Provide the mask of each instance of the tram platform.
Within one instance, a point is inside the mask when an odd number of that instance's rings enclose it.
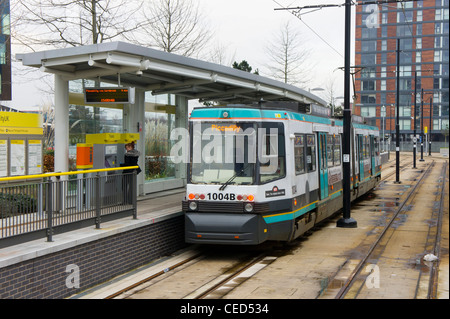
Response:
[[[159,236],[163,239],[168,233],[173,232],[169,226],[162,230],[157,226],[171,219],[182,220],[181,202],[184,196],[185,188],[151,194],[137,198],[137,219],[133,219],[132,216],[102,223],[100,229],[96,229],[94,225],[76,230],[54,235],[52,243],[43,238],[7,247],[0,249],[0,298],[42,298],[63,298],[68,295],[26,294],[20,295],[11,293],[11,290],[27,290],[19,285],[10,286],[6,284],[23,269],[32,267],[35,272],[35,265],[46,264],[47,269],[56,263],[55,259],[61,260],[61,266],[54,272],[66,277],[70,274],[65,272],[67,264],[77,264],[82,272],[87,259],[95,259],[99,252],[94,252],[98,247],[103,246],[107,249],[121,251],[116,254],[123,254],[131,248],[126,248],[122,251],[111,243],[111,238],[119,238],[119,244],[123,246],[122,241],[139,241],[139,239],[127,239],[132,234],[142,232],[142,230],[155,225],[151,231],[147,230],[144,236],[149,238],[148,234],[154,237],[153,242],[157,241]],[[147,259],[170,250],[170,248],[154,248],[164,252],[153,253],[145,257]],[[104,265],[112,264],[115,259],[110,252]],[[63,260],[62,255],[73,255],[72,259]],[[182,241],[178,238],[167,240],[174,242]],[[26,281],[26,277],[15,281]],[[93,267],[103,267],[100,263]],[[156,247],[160,243],[156,243],[151,246]],[[32,281],[38,281],[36,276]],[[136,258],[131,255],[128,259]],[[87,250],[84,254],[83,249]],[[88,257],[89,253],[93,255]],[[183,226],[177,225],[178,228]],[[180,245],[175,243],[174,246]]]
[[[182,215],[181,208],[181,201],[184,196],[184,188],[174,190],[156,193],[137,198],[137,213],[138,219],[134,220],[130,217],[115,220],[103,223],[101,229],[95,229],[95,227],[87,227],[53,236],[53,242],[47,242],[45,238],[40,239],[0,249],[0,268],[8,266],[12,264],[41,256],[93,241],[144,226],[148,224],[152,224],[177,216]]]

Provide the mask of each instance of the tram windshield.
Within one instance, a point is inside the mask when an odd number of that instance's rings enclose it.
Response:
[[[228,182],[229,184],[248,185],[255,183],[256,145],[256,135],[257,129],[255,123],[195,123],[192,125],[191,136],[192,145],[191,152],[191,183],[218,184],[223,184]]]
[[[203,122],[201,123],[193,123],[191,127],[191,139],[190,182],[198,184],[221,184],[224,189],[228,185],[250,185],[269,182],[285,175],[283,124],[230,122]]]

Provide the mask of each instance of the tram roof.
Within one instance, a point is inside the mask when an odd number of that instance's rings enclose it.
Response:
[[[119,83],[119,74],[121,86],[129,86],[151,91],[153,95],[166,94],[174,94],[202,101],[218,101],[222,103],[248,103],[262,100],[269,101],[295,101],[305,104],[316,104],[326,106],[327,102],[311,93],[300,88],[262,76],[246,72],[229,67],[182,56],[124,42],[111,42],[84,46],[50,50],[16,55],[17,59],[22,61],[22,65],[39,68],[43,71],[63,76],[66,80],[87,79],[96,79],[100,78],[102,82]]]

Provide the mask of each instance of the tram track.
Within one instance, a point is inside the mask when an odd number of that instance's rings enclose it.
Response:
[[[217,299],[227,294],[231,290],[246,280],[271,263],[276,260],[276,257],[270,256],[266,254],[262,254],[241,265],[236,269],[219,277],[215,280],[204,287],[202,287],[182,299],[209,299],[207,298]]]
[[[299,239],[299,242],[283,249],[264,248],[257,251],[233,248],[233,250],[228,249],[200,250],[185,260],[174,263],[165,269],[144,278],[119,291],[110,294],[107,298],[136,299],[145,298],[210,299],[233,298],[242,294],[241,290],[247,291],[252,287],[272,270],[288,255],[303,253],[304,248],[302,243],[306,239]],[[358,262],[349,255],[348,260],[341,267],[330,269],[328,273],[324,272],[323,276],[328,278],[327,282],[331,283],[343,268],[355,269],[335,298],[333,288],[329,292],[328,297],[341,299],[351,297],[358,298],[368,276],[362,274],[362,270],[370,264],[376,264],[379,258],[371,253],[382,253],[386,247],[380,244],[384,237],[392,237],[388,227],[399,223],[398,219],[404,208],[408,208],[436,163],[426,166],[422,164],[398,186],[394,186],[390,181],[386,184],[397,189],[405,187],[403,202],[399,202],[400,198],[392,198],[395,202],[395,211],[388,209],[384,212],[373,217],[389,220],[381,234],[381,226],[374,218],[375,228],[367,232],[368,236],[363,247],[370,242],[371,246],[364,258],[354,267]],[[436,298],[438,267],[436,262],[430,271],[423,274],[423,278],[418,280],[418,285],[429,280],[427,287],[429,291],[428,298]],[[430,232],[428,236],[429,240],[425,245],[433,248],[427,249],[439,257],[439,244],[433,245],[433,237],[437,243],[441,236],[440,232]],[[444,189],[440,190],[440,207],[435,214],[442,215],[442,208]],[[439,183],[444,184],[446,179],[447,164],[438,175],[443,176]],[[401,162],[401,169],[409,168],[412,159],[408,159]],[[162,289],[175,291],[175,286],[184,288],[169,295],[164,293]],[[395,167],[393,172],[388,171],[384,175],[385,181],[395,174]],[[373,204],[375,208],[384,195],[377,195],[378,199]],[[364,204],[366,211],[371,211],[370,205]],[[421,270],[414,263],[415,270]],[[377,240],[373,243],[373,237],[377,236]],[[263,269],[273,263],[266,271]],[[340,279],[334,283],[346,281]],[[264,289],[260,291],[268,291],[269,287]],[[442,225],[442,221],[438,221],[438,225]],[[320,293],[327,290],[326,286]],[[391,168],[385,164],[385,169]],[[385,205],[381,207],[394,207]],[[310,236],[315,236],[313,231]],[[398,196],[403,193],[399,191]],[[324,231],[329,227],[325,226]],[[387,198],[391,198],[388,193]],[[352,292],[348,294],[350,288]],[[313,263],[310,267],[314,268]]]
[[[227,253],[231,256],[222,259],[229,258],[229,262],[221,267],[215,264],[218,272],[215,276],[210,276],[206,279],[195,278],[195,284],[193,288],[180,289],[175,297],[178,299],[219,299],[240,284],[276,260],[273,248],[261,251],[242,250],[235,254]],[[165,269],[134,282],[126,287],[108,295],[105,299],[137,299],[142,298],[155,290],[159,283],[164,284],[165,279],[173,282],[178,280],[171,278],[172,274],[176,278],[177,272],[183,278],[182,272],[187,268],[186,272],[193,271],[192,268],[201,269],[201,273],[208,273],[211,268],[210,264],[217,258],[217,252],[207,249],[205,249]]]
[[[362,278],[361,273],[363,269],[370,269],[369,265],[374,266],[373,262],[379,260],[385,249],[388,244],[389,240],[385,238],[387,233],[395,231],[392,226],[399,216],[405,209],[412,202],[427,178],[435,165],[433,160],[424,171],[419,179],[411,189],[402,202],[398,204],[398,207],[389,221],[367,251],[365,255],[353,270],[341,288],[335,296],[335,299],[343,299],[348,297],[349,292],[352,288],[358,282],[360,286],[356,290],[352,292],[352,298],[357,298],[364,286],[372,272],[368,275]],[[429,289],[427,298],[435,298],[435,294],[437,282],[437,266],[436,262],[432,267],[428,285]],[[445,176],[447,168],[447,163],[446,161],[441,174],[442,177],[442,189],[440,195],[440,207],[438,210],[439,220],[442,220]],[[434,236],[428,236],[429,239],[426,246],[434,245],[433,252],[437,252],[440,238],[439,230]],[[420,272],[417,286],[421,284],[420,276],[422,275],[422,268]],[[440,221],[437,228],[441,229],[442,222]],[[435,238],[433,243],[430,242],[433,241],[431,237]],[[417,297],[417,287],[415,296]]]

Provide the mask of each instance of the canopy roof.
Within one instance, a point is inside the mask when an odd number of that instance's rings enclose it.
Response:
[[[85,46],[51,50],[24,54],[17,54],[16,57],[26,66],[39,68],[43,71],[61,75],[67,80],[84,79],[100,79],[104,82],[109,82],[151,91],[153,95],[164,94],[175,94],[202,101],[217,101],[223,103],[243,103],[256,102],[262,99],[268,101],[295,101],[307,104],[315,104],[326,106],[326,102],[313,94],[300,88],[264,77],[228,67],[140,46],[122,42],[113,42]]]

